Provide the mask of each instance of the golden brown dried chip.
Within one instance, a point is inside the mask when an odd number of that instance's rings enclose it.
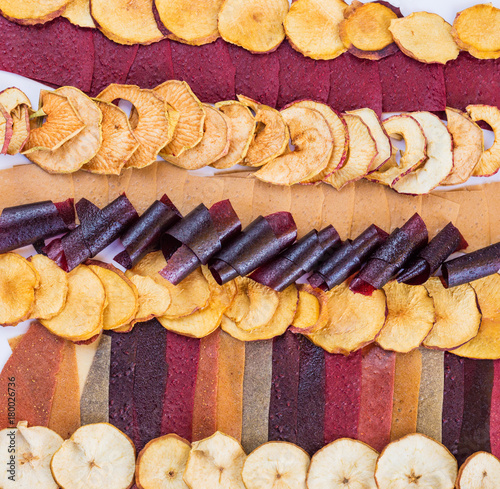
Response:
[[[139,146],[125,164],[125,168],[143,168],[153,163],[161,149],[170,142],[175,127],[169,113],[167,103],[151,90],[145,90],[133,85],[127,85],[111,84],[96,97],[106,102],[112,102],[118,99],[123,99],[129,101],[137,111],[138,120],[136,125],[131,124],[134,135],[139,142]]]
[[[14,109],[11,113],[13,128],[12,126],[13,133],[8,145],[7,154],[14,155],[22,151],[29,137],[30,132],[29,109],[27,105],[20,105]]]
[[[90,0],[71,0],[69,4],[66,7],[62,15],[64,17],[74,24],[81,27],[95,28],[96,26],[90,12]]]
[[[313,59],[333,59],[347,50],[340,37],[339,30],[339,25],[344,18],[344,14],[347,4],[341,0],[298,0],[293,2],[288,13],[285,18],[284,25],[286,35],[290,43],[296,50]]]
[[[470,282],[471,285],[476,293],[479,307],[483,317],[486,318],[500,321],[500,274],[494,274],[487,277]]]
[[[328,300],[326,293],[319,289],[314,288],[307,284],[298,285],[299,295],[299,300],[295,317],[292,324],[292,331],[304,334],[316,332],[327,325],[329,317],[327,304]]]
[[[168,289],[160,285],[148,276],[143,276],[131,273],[127,273],[127,277],[136,288],[138,295],[138,307],[134,317],[131,322],[131,326],[138,322],[142,322],[163,315],[171,303],[171,297]]]
[[[42,1],[24,0],[0,0],[0,11],[3,16],[20,24],[24,24],[28,25],[48,22],[61,14],[71,0],[46,0]]]
[[[39,285],[39,277],[37,272],[33,266],[23,257],[15,253],[6,253],[0,255],[0,325],[4,326],[15,325],[29,318],[34,304],[35,294],[35,290]]]

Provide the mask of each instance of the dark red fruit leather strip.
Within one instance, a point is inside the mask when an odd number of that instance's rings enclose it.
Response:
[[[500,360],[497,360],[493,362],[494,364],[494,377],[492,393],[490,417],[490,439],[491,451],[496,457],[500,457]]]

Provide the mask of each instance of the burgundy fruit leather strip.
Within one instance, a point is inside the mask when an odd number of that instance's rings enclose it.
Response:
[[[118,44],[105,37],[97,28],[92,31],[94,47],[94,65],[90,95],[94,97],[98,95],[102,90],[112,83],[118,83],[122,84],[126,82],[127,76],[136,56],[139,45],[135,44],[130,46]]]
[[[477,451],[491,451],[490,438],[490,412],[494,375],[494,365],[492,360],[484,360],[464,359],[464,376],[465,382],[464,405],[464,412],[459,444],[457,451],[457,458],[459,466],[471,455]]]
[[[192,437],[192,423],[197,372],[198,366],[200,343],[199,339],[183,336],[167,331],[166,361],[168,366],[168,372],[163,407],[161,434],[175,433],[189,441]]]
[[[383,351],[379,346],[374,346],[363,349],[362,358],[361,395],[358,431],[358,439],[366,443],[378,451],[382,450],[390,441],[393,401],[395,366],[396,356],[394,352]]]
[[[0,15],[0,29],[2,33],[2,42],[0,48],[0,70],[8,71],[55,86],[74,86],[85,92],[89,91],[91,87],[94,63],[94,49],[92,31],[75,26],[61,16],[46,24],[28,25],[24,26],[10,21]]]
[[[500,455],[500,360],[497,360],[493,362],[494,364],[494,377],[492,393],[490,417],[490,438],[491,452],[498,458]]]
[[[199,46],[193,46],[176,42],[171,42],[172,57],[175,79],[185,81],[189,84],[194,93],[199,97],[202,102],[215,103],[224,100],[235,99],[235,69],[232,63],[226,42],[220,37],[216,42]]]
[[[302,100],[313,100],[325,103],[328,98],[330,86],[330,66],[328,61],[311,59],[298,52],[285,40],[276,51],[279,59],[279,90],[277,103],[277,107],[280,109],[295,101]]]
[[[497,273],[500,269],[500,242],[481,249],[464,255],[444,263],[442,267],[443,281],[445,287],[452,287],[469,282]]]
[[[153,89],[158,85],[168,80],[174,79],[174,73],[170,41],[167,38],[149,45],[143,45],[139,46],[137,53],[126,78],[126,84],[137,85],[145,89]]]
[[[280,63],[277,52],[256,55],[238,46],[231,44],[227,44],[232,63],[235,69],[235,90],[236,94],[242,94],[262,104],[275,108],[278,100]]]
[[[75,223],[75,215],[73,203],[73,199],[68,199],[67,201],[56,203],[49,201],[40,202],[13,207],[8,208],[4,208],[0,216],[0,253],[4,253],[54,236],[65,232],[74,227]]]
[[[402,271],[397,279],[399,283],[403,282],[412,285],[421,285],[427,281],[431,275],[433,275],[447,258],[453,253],[461,249],[465,249],[468,245],[458,229],[450,222],[430,241],[428,245],[419,252],[416,258],[409,263]]]
[[[459,443],[463,417],[464,413],[464,359],[455,355],[450,352],[445,352],[444,359],[444,390],[442,420],[442,443],[449,449],[452,454],[456,456]]]
[[[114,260],[125,268],[130,269],[143,257],[148,253],[159,249],[161,237],[167,229],[180,220],[182,216],[174,205],[165,194],[160,200],[156,200],[122,236],[121,241],[126,250],[114,257]]]
[[[300,337],[288,331],[284,335],[274,338],[273,342],[271,395],[269,411],[269,426],[268,437],[269,441],[285,441],[297,444],[297,416],[299,381],[300,349]]]
[[[370,60],[360,59],[348,53],[344,54],[334,59],[329,61],[330,71],[330,88],[327,103],[331,108],[340,112],[367,107],[375,111],[379,117],[382,115],[382,87],[377,63]]]
[[[137,329],[137,343],[136,358],[135,379],[133,388],[134,424],[137,428],[135,439],[136,450],[140,451],[149,441],[160,436],[162,431],[162,418],[168,367],[166,360],[167,330],[154,318],[153,320],[141,323],[135,325],[134,330]]]
[[[300,354],[299,381],[297,403],[297,444],[312,456],[317,451],[323,447],[324,439],[325,397],[325,357],[323,349],[315,345],[304,336],[300,335]]]
[[[443,66],[436,63],[428,64],[420,62],[403,54],[401,51],[391,56],[381,59],[377,63],[379,70],[383,101],[382,106],[383,112],[410,111],[444,111],[446,107],[446,95]],[[356,84],[352,85],[357,88]]]

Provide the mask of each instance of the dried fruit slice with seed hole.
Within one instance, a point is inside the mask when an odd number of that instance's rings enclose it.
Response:
[[[1,15],[20,24],[29,25],[43,23],[47,22],[59,16],[65,9],[71,0],[45,0],[42,2],[34,2],[31,0],[0,0],[0,9]]]
[[[0,92],[0,103],[5,109],[9,114],[16,108],[21,105],[25,105],[31,109],[31,103],[28,97],[19,89],[15,87],[10,87]]]
[[[162,315],[167,310],[171,303],[171,298],[168,290],[157,283],[149,276],[143,276],[127,272],[126,276],[136,288],[138,295],[138,308],[131,322],[132,325],[138,322],[143,322]]]
[[[301,448],[289,442],[277,441],[272,441],[264,444],[257,448],[248,455],[243,466],[242,473],[242,479],[247,489],[278,489],[283,488],[298,489],[302,489],[306,487],[306,479],[310,461],[309,455]]]
[[[326,326],[329,317],[327,304],[328,300],[327,295],[320,289],[314,288],[307,284],[302,284],[298,286],[299,294],[299,299],[296,314],[292,324],[291,331],[304,334],[315,332]]]
[[[96,26],[94,21],[90,13],[90,0],[71,0],[67,6],[62,14],[62,16],[69,20],[73,24],[82,27],[91,28],[95,28]]]
[[[500,460],[490,453],[481,451],[475,453],[466,459],[459,471],[456,486],[457,489],[474,489],[489,488],[493,489],[500,479]]]
[[[82,487],[82,480],[86,489],[100,489],[104,487],[111,489],[128,489],[132,485],[135,469],[135,449],[131,440],[117,428],[107,423],[97,423],[83,426],[77,429],[71,437],[63,443],[60,449],[55,453],[51,463],[51,468],[54,478],[60,486],[66,489],[78,489]]]

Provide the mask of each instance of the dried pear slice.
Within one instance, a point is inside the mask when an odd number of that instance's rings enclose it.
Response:
[[[263,53],[273,51],[281,44],[285,37],[283,23],[289,8],[288,0],[225,0],[219,13],[218,26],[221,37],[226,41],[242,47],[254,53]]]
[[[290,186],[312,177],[323,171],[327,166],[333,151],[333,139],[332,134],[324,116],[318,111],[303,107],[291,106],[281,111],[282,116],[289,129],[292,144],[294,148],[275,158],[270,161],[253,175],[262,181],[278,185]]]
[[[255,132],[256,126],[256,122],[249,108],[240,102],[236,101],[224,101],[214,105],[226,116],[226,120],[230,127],[230,141],[228,153],[210,165],[218,169],[224,169],[229,168],[235,165],[241,164],[247,153]]]
[[[291,326],[291,331],[304,334],[315,332],[321,329],[327,325],[329,317],[328,312],[328,297],[321,289],[314,288],[307,284],[302,284],[298,286],[299,294],[299,299],[296,314]]]
[[[91,28],[95,28],[96,26],[90,12],[90,0],[71,0],[67,6],[62,14],[62,16],[69,20],[73,24],[82,27]]]
[[[35,290],[39,285],[39,276],[35,268],[24,258],[18,254],[9,252],[10,253],[0,254],[0,325],[5,326],[12,326],[29,318],[34,305],[35,295]]]
[[[170,142],[175,126],[169,113],[167,103],[158,96],[151,90],[145,90],[133,85],[127,85],[111,84],[98,95],[97,99],[107,102],[112,102],[118,99],[128,100],[134,107],[137,113],[138,120],[136,126],[132,125],[134,135],[139,142],[139,146],[125,164],[125,168],[143,168],[153,163],[161,149]]]
[[[372,343],[385,324],[386,316],[386,298],[383,290],[377,290],[370,296],[353,293],[346,282],[327,291],[329,320],[326,326],[318,331],[306,335],[310,340],[318,346],[331,353],[341,353],[346,355],[368,344]]]
[[[138,308],[131,322],[131,326],[139,322],[143,322],[156,317],[160,316],[165,313],[171,303],[171,298],[169,290],[155,282],[150,276],[143,276],[127,272],[126,276],[136,288],[138,295]]]
[[[469,489],[494,488],[497,483],[500,479],[500,460],[490,453],[481,451],[475,453],[466,459],[459,470],[456,485],[456,489]]]
[[[202,168],[209,165],[224,156],[228,153],[231,135],[230,128],[223,113],[207,104],[202,104],[205,112],[204,129],[204,133],[200,142],[192,148],[183,152],[181,155],[176,157],[160,152],[160,156],[170,163],[182,168],[190,170],[194,170]]]
[[[313,59],[334,59],[347,50],[340,37],[339,30],[339,25],[344,19],[344,14],[347,4],[341,0],[298,0],[293,2],[288,13],[285,18],[284,25],[286,35],[290,43],[296,50]]]
[[[184,81],[170,80],[154,88],[154,92],[158,94],[179,113],[179,120],[174,130],[172,140],[161,150],[160,156],[167,155],[176,157],[180,156],[183,152],[196,146],[202,139],[204,132],[205,113],[204,106],[192,91],[188,84]]]
[[[402,284],[392,280],[383,287],[386,296],[388,312],[385,324],[377,337],[377,342],[383,349],[395,351],[401,353],[406,353],[418,347],[433,328],[435,317],[434,301],[429,295],[425,287]]]
[[[234,321],[237,322],[241,321],[248,313],[250,309],[250,298],[247,292],[248,286],[250,282],[256,283],[255,282],[246,277],[236,277],[233,281],[236,287],[236,293],[234,298],[231,304],[225,313],[225,316]]]
[[[55,453],[51,463],[51,468],[54,478],[63,489],[99,489],[103,488],[112,489],[128,489],[132,485],[135,469],[135,449],[131,440],[117,428],[107,423],[97,423],[83,426],[77,429],[71,437],[63,443],[60,449]]]
[[[288,128],[280,112],[268,106],[260,104],[249,98],[238,94],[238,100],[255,112],[255,120],[257,124],[254,135],[242,164],[247,166],[256,167],[263,166],[274,158],[284,153],[288,147],[290,136]]]
[[[71,341],[85,341],[96,335],[103,329],[103,314],[106,303],[106,296],[104,286],[96,274],[87,265],[80,265],[67,274],[68,282],[68,291],[65,305],[59,314],[49,319],[41,319],[40,322],[50,331],[56,335]]]
[[[1,15],[12,21],[25,25],[30,25],[48,22],[59,16],[65,9],[71,0],[46,0],[42,1],[24,0],[0,0],[0,11]]]
[[[481,321],[481,314],[477,306],[476,294],[473,288],[469,284],[465,284],[446,289],[438,277],[431,277],[424,285],[427,290],[434,301],[434,305],[436,313],[436,321],[430,333],[425,339],[423,343],[427,348],[431,348],[447,350],[455,348],[465,343],[475,337],[478,332]]]
[[[347,184],[362,178],[366,176],[378,153],[376,143],[368,127],[359,116],[349,114],[345,114],[344,117],[348,127],[349,139],[349,152],[344,166],[325,178],[324,181],[339,190]]]
[[[483,151],[479,161],[474,168],[472,175],[475,176],[491,176],[498,172],[500,165],[500,111],[497,107],[484,105],[469,105],[466,109],[472,120],[476,122],[482,120],[489,124],[495,134],[495,139],[493,145],[487,150]]]
[[[59,314],[62,310],[65,304],[68,291],[68,283],[67,274],[54,262],[40,253],[29,258],[30,263],[35,269],[39,276],[39,287],[35,290],[34,305],[30,317],[32,319],[49,319]]]

